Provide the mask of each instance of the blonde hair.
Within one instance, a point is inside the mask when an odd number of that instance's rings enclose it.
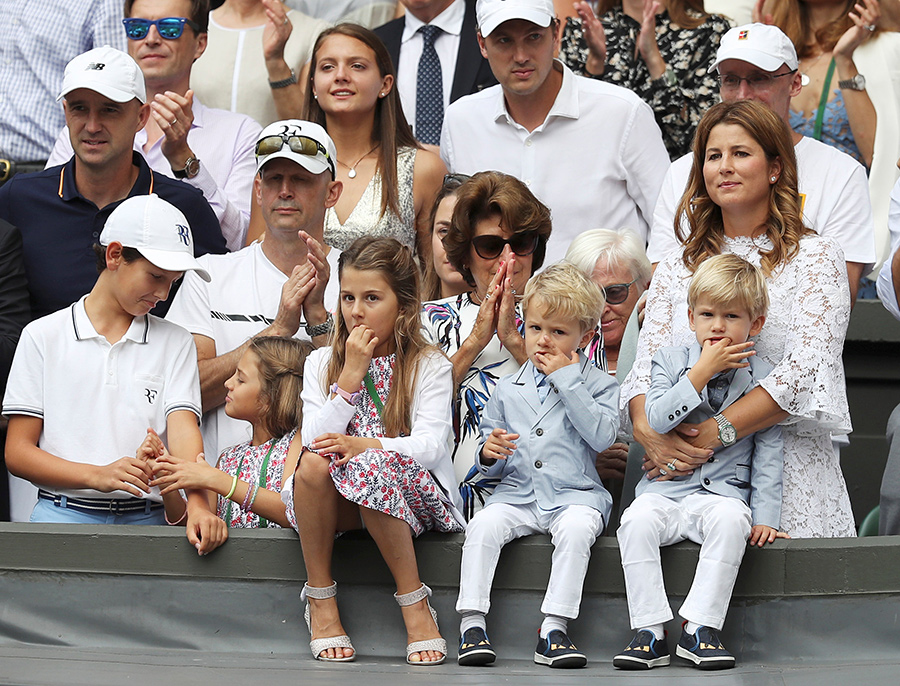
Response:
[[[602,290],[581,271],[576,266],[566,262],[560,262],[549,266],[543,271],[530,278],[526,285],[522,302],[522,308],[527,318],[527,311],[534,298],[538,298],[543,306],[545,312],[567,319],[577,321],[583,334],[594,329],[602,314],[605,304],[605,297]]]
[[[302,407],[300,402],[303,380],[303,370],[306,357],[315,348],[310,342],[274,336],[267,336],[251,339],[248,350],[256,355],[260,389],[259,393],[260,415],[259,420],[266,432],[272,437],[281,438],[302,423]]]
[[[411,430],[410,410],[413,403],[418,366],[424,355],[440,351],[428,343],[423,335],[420,319],[420,281],[418,268],[409,249],[392,238],[379,238],[367,236],[358,239],[340,255],[338,275],[340,279],[346,266],[362,271],[378,271],[398,299],[399,310],[393,333],[394,351],[396,355],[390,391],[384,406],[382,418],[388,436],[408,435]],[[332,353],[323,382],[324,392],[338,380],[346,359],[345,345],[350,332],[340,316],[332,335]]]
[[[693,310],[701,299],[708,299],[712,304],[725,306],[735,305],[748,312],[751,321],[766,314],[769,304],[769,300],[766,282],[761,270],[745,260],[733,254],[721,254],[706,259],[695,271],[688,290],[688,307]]]
[[[813,232],[803,226],[798,187],[797,165],[791,131],[785,122],[766,105],[748,99],[731,103],[719,103],[708,110],[699,123],[692,146],[693,159],[688,184],[675,213],[675,234],[684,245],[683,262],[691,273],[705,260],[722,252],[725,240],[721,208],[713,202],[706,187],[703,172],[707,146],[711,131],[720,124],[740,126],[757,142],[770,162],[776,159],[780,160],[782,169],[775,182],[770,185],[765,233],[773,245],[772,250],[761,252],[761,268],[765,276],[770,276],[776,268],[789,262],[798,253],[800,238]],[[686,217],[690,231],[688,237],[684,236],[681,226],[681,217]]]

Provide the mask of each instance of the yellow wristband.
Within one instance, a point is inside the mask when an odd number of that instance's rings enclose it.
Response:
[[[235,492],[238,481],[238,477],[235,473],[233,480],[230,491],[228,493],[224,498],[229,501]]]

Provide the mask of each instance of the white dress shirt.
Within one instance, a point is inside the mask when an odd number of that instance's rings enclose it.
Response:
[[[891,196],[890,209],[888,217],[888,227],[890,232],[891,250],[880,271],[877,280],[877,289],[878,295],[885,307],[896,319],[900,320],[900,309],[893,283],[893,273],[892,266],[893,258],[900,245],[900,180],[895,184]]]
[[[419,30],[425,24],[408,10],[405,15],[405,26],[401,40],[401,45],[397,69],[397,87],[404,113],[408,122],[414,128],[416,117],[416,98],[419,62],[423,51],[424,39]],[[435,50],[441,63],[444,111],[448,106],[455,70],[465,9],[465,0],[456,0],[429,24],[441,28],[443,32],[435,41]]]

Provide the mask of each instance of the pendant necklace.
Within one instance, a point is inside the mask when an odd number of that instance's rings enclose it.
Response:
[[[348,177],[353,180],[357,175],[356,168],[361,161],[367,157],[379,147],[379,144],[376,144],[375,146],[361,157],[352,165],[348,165],[344,163],[337,159],[338,164],[348,169]]]
[[[808,86],[811,80],[809,76],[805,71],[801,71],[801,87],[804,87]],[[807,71],[817,63],[826,53],[822,52],[813,60],[806,65],[806,69]]]

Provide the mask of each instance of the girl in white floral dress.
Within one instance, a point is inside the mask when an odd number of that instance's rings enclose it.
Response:
[[[312,654],[321,661],[347,661],[356,654],[340,623],[331,566],[335,533],[366,526],[393,574],[408,635],[407,663],[433,666],[445,660],[446,647],[427,599],[431,590],[420,581],[412,538],[426,530],[460,532],[465,526],[450,457],[452,380],[451,364],[444,355],[424,341],[419,322],[419,275],[411,252],[391,238],[360,238],[341,254],[339,270],[341,316],[330,347],[315,350],[307,360],[303,394],[304,418],[301,433],[305,447],[292,482],[284,484],[286,501],[293,502],[308,580],[300,597],[306,599]]]
[[[791,130],[767,107],[753,101],[714,105],[701,121],[694,142],[694,161],[689,182],[676,216],[686,215],[691,233],[683,238],[684,254],[672,253],[660,263],[652,279],[635,364],[622,386],[621,401],[633,424],[635,438],[646,448],[648,477],[668,479],[683,474],[712,457],[714,449],[731,440],[729,424],[735,428],[737,439],[777,423],[782,423],[784,458],[781,530],[796,538],[855,536],[854,521],[847,489],[830,436],[851,431],[841,353],[851,310],[844,254],[831,239],[818,236],[803,226]],[[670,434],[658,435],[649,428],[644,410],[644,395],[649,386],[651,357],[660,347],[685,344],[692,335],[687,324],[686,293],[691,273],[707,257],[729,251],[760,267],[765,275],[771,301],[767,322],[753,349],[775,369],[757,387],[722,413],[722,427],[713,418],[695,426],[682,425]]]
[[[210,503],[229,528],[293,527],[293,509],[286,510],[280,496],[284,474],[293,474],[302,446],[296,435],[301,419],[301,405],[297,401],[303,385],[303,366],[312,346],[309,342],[277,337],[261,337],[251,340],[234,373],[225,383],[227,390],[225,410],[230,417],[250,422],[253,428],[251,440],[228,448],[221,453],[216,468],[201,459],[192,462],[177,460],[161,450],[162,443],[156,436],[157,460],[167,473],[156,480],[164,494],[181,489],[205,489],[216,499]],[[149,434],[145,445],[154,439]]]

